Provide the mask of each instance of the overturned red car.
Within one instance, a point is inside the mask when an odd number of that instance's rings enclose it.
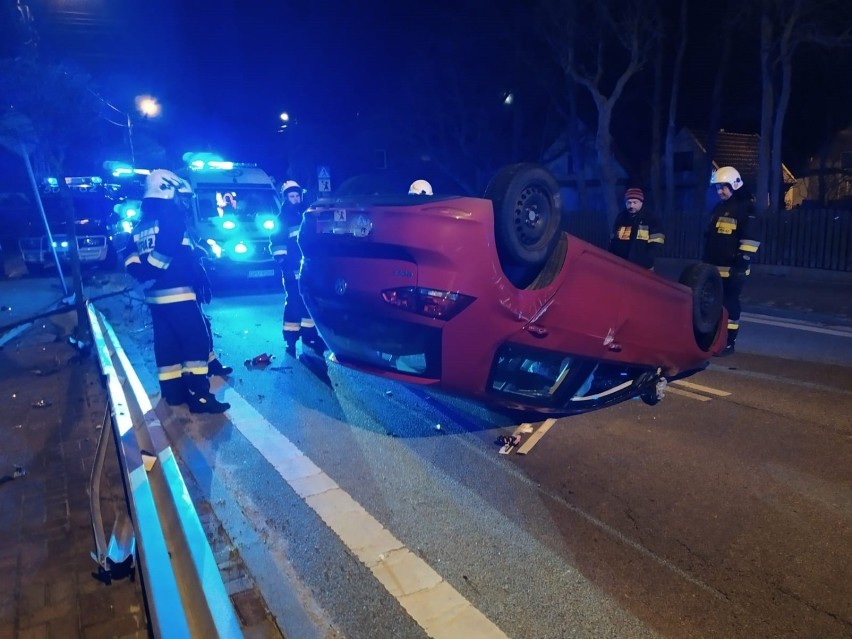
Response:
[[[482,198],[447,195],[412,195],[355,189],[313,203],[304,216],[299,239],[304,255],[300,283],[306,306],[337,363],[382,377],[429,386],[498,407],[554,415],[568,415],[596,409],[638,396],[652,405],[661,399],[667,381],[686,377],[706,367],[708,358],[725,347],[726,314],[722,304],[721,280],[715,267],[699,263],[689,266],[677,282],[663,278],[562,231],[559,187],[552,175],[537,164],[508,165],[494,177]]]

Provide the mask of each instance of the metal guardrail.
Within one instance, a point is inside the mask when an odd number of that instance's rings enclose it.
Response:
[[[241,637],[243,633],[212,552],[161,424],[140,381],[109,323],[89,302],[87,308],[95,348],[109,397],[110,428],[104,428],[92,477],[91,494],[96,494],[109,430],[115,439],[135,540],[127,539],[127,529],[118,521],[108,547],[99,511],[94,499],[92,516],[97,548],[96,560],[104,571],[108,571],[135,547],[142,571],[151,630],[156,637]]]

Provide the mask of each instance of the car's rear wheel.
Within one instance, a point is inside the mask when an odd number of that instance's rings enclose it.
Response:
[[[690,288],[693,294],[692,303],[692,318],[695,337],[698,345],[701,349],[706,350],[711,346],[718,331],[722,316],[723,306],[723,293],[721,277],[717,268],[711,265],[703,263],[696,263],[686,267],[682,273],[679,281]]]
[[[561,228],[561,200],[558,183],[550,172],[542,166],[530,163],[520,163],[505,167],[499,171],[487,186],[484,197],[493,202],[496,245],[504,270],[516,286],[523,280],[532,279],[552,254],[558,242]]]

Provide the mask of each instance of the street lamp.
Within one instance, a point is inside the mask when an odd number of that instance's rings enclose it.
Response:
[[[135,98],[135,105],[137,110],[143,117],[148,118],[157,117],[161,111],[161,107],[157,100],[151,96],[147,95],[140,95]],[[134,144],[133,143],[133,125],[130,113],[126,114],[128,134],[128,139],[131,156],[131,163],[134,168],[136,164]]]
[[[145,117],[157,117],[161,111],[161,107],[157,100],[151,96],[147,95],[141,95],[136,97],[135,104],[138,111]]]

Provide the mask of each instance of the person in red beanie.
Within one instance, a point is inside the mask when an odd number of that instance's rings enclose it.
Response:
[[[653,270],[657,251],[664,245],[665,237],[661,222],[658,217],[647,209],[643,208],[645,196],[641,188],[632,187],[627,189],[624,195],[625,209],[617,217],[614,224],[609,248],[610,252],[644,268]]]

